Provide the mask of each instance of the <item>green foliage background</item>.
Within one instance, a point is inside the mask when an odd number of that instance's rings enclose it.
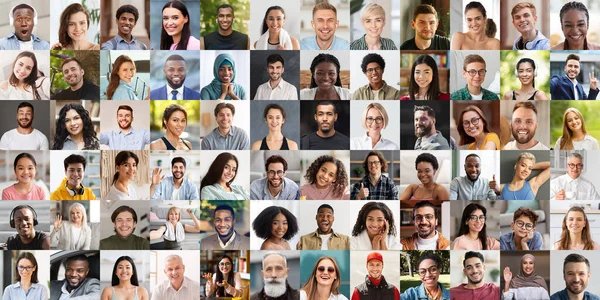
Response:
[[[217,30],[218,26],[216,19],[217,8],[223,4],[230,4],[234,9],[234,15],[235,17],[233,25],[234,30],[247,34],[249,31],[248,27],[250,18],[250,0],[202,0],[200,5],[201,9],[200,31],[202,36]]]
[[[596,138],[600,137],[600,103],[593,101],[562,100],[561,100],[556,101],[552,101],[550,108],[550,118],[551,138],[550,145],[553,147],[560,136],[562,136],[563,116],[565,110],[570,107],[573,107],[577,109],[582,113],[585,122],[585,126],[587,133]]]
[[[150,106],[151,120],[150,127],[152,131],[162,131],[162,117],[165,109],[168,105],[173,104],[179,104],[183,106],[186,110],[187,116],[187,123],[189,127],[191,123],[192,124],[199,124],[200,105],[199,101],[188,101],[184,100],[170,101],[165,100],[163,101],[151,101]]]
[[[507,91],[520,89],[521,83],[514,73],[516,64],[521,58],[525,57],[533,59],[536,63],[538,75],[535,79],[535,88],[544,91],[550,97],[550,70],[547,68],[542,70],[541,66],[549,66],[550,51],[527,51],[507,50],[505,51],[501,51],[501,61],[500,65],[501,81],[501,93],[500,97],[502,98]]]

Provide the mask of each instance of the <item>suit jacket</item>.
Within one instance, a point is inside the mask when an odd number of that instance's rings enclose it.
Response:
[[[573,85],[570,79],[565,75],[558,76],[556,75],[551,78],[550,84],[550,88],[551,96],[552,100],[575,100]],[[589,92],[589,97],[584,91],[582,86],[579,82],[576,86],[581,100],[596,100],[597,95],[600,91],[599,89],[594,90],[590,89]]]
[[[100,280],[93,278],[86,278],[78,288],[73,291],[69,300],[95,300],[100,299],[101,294],[100,285]],[[50,300],[59,300],[62,293],[61,289],[66,280],[61,280],[59,281],[52,281],[50,288]]]
[[[171,99],[171,95],[167,95],[167,90],[166,85],[165,85],[157,89],[153,90],[152,89],[150,96],[151,100],[169,100]],[[187,87],[188,86],[184,86],[183,99],[184,100],[199,100],[200,98],[200,93]]]

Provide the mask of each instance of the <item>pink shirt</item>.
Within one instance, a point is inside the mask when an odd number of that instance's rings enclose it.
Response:
[[[491,237],[487,236],[487,249],[482,249],[482,245],[479,239],[475,241],[471,240],[464,235],[462,235],[456,238],[455,238],[451,246],[451,250],[500,250],[500,245],[499,241]]]
[[[45,196],[42,188],[34,184],[30,192],[26,194],[21,194],[15,189],[15,185],[12,185],[4,189],[2,193],[2,200],[44,200]]]
[[[187,49],[185,50],[200,50],[200,41],[194,37],[192,36],[190,36],[188,40]],[[170,48],[170,50],[176,50],[178,43],[176,44],[172,44]]]
[[[466,284],[462,284],[458,286],[454,287],[450,289],[451,300],[466,299],[500,299],[500,288],[493,283],[485,283],[482,287],[475,289],[470,289],[466,288]]]
[[[331,185],[325,189],[321,189],[317,188],[315,184],[305,184],[300,188],[300,192],[301,200],[303,196],[305,200],[349,200],[350,196],[347,190],[343,192],[341,196],[333,194],[333,185]]]

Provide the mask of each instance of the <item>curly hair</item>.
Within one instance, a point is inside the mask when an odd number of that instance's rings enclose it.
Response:
[[[139,286],[138,275],[135,263],[133,259],[131,257],[127,256],[120,256],[116,261],[113,268],[111,283],[112,286],[116,286],[120,284],[120,280],[116,273],[118,266],[118,264],[122,261],[128,261],[131,265],[132,269],[132,273],[130,279],[130,283],[134,286]]]
[[[333,263],[336,274],[337,280],[334,280],[332,285],[330,289],[330,293],[334,295],[340,294],[339,289],[341,282],[341,273],[338,265],[334,258],[329,256],[323,256],[319,258],[315,264],[311,274],[307,282],[302,286],[301,290],[305,291],[306,295],[307,295],[307,299],[318,299],[317,288],[318,283],[316,279],[318,266],[319,266],[320,262],[326,259],[329,260]]]
[[[187,45],[191,34],[190,31],[190,25],[189,14],[186,5],[182,1],[178,0],[173,0],[167,2],[163,7],[161,11],[161,16],[166,8],[174,8],[180,11],[184,18],[188,18],[188,22],[185,23],[182,28],[180,41],[179,41],[175,50],[187,50]],[[170,48],[173,43],[173,37],[167,34],[163,24],[161,27],[160,44],[160,50],[170,50]]]
[[[556,250],[571,250],[569,244],[570,246],[571,240],[570,233],[567,227],[566,223],[569,213],[574,212],[579,212],[583,214],[585,222],[585,226],[581,232],[581,239],[584,244],[584,248],[581,250],[594,250],[594,242],[591,237],[590,230],[590,224],[586,214],[583,208],[576,206],[572,206],[565,215],[562,222],[562,230],[560,238],[556,243],[557,245]]]
[[[221,178],[226,165],[230,160],[234,160],[237,166],[239,167],[239,163],[237,157],[232,154],[227,152],[223,152],[218,155],[212,163],[209,168],[205,176],[201,181],[200,191],[206,186],[209,186],[219,182]],[[226,184],[229,188],[232,182],[234,181],[236,177],[238,172],[236,171],[234,176],[231,181],[227,182]]]
[[[338,59],[333,55],[324,53],[319,53],[313,60],[310,67],[311,75],[311,79],[310,88],[314,88],[318,86],[314,78],[316,68],[319,64],[324,63],[333,63],[336,67],[337,78],[334,86],[342,87],[340,73],[340,63]]]
[[[171,116],[174,112],[179,111],[183,113],[186,120],[187,120],[187,113],[185,109],[182,105],[176,104],[170,104],[170,105],[166,107],[163,113],[162,122],[162,128],[166,130],[166,124]]]
[[[429,153],[421,153],[421,154],[417,156],[415,163],[415,169],[417,169],[419,163],[424,162],[426,162],[431,164],[434,170],[438,170],[439,168],[439,164],[436,157],[433,155]]]
[[[19,79],[15,76],[14,71],[15,66],[18,60],[23,57],[29,57],[33,62],[33,66],[30,73],[27,77],[23,79],[24,88],[31,87],[31,92],[34,100],[41,100],[41,97],[38,91],[42,83],[39,85],[35,84],[38,78],[38,63],[34,52],[24,51],[19,53],[15,59],[12,66],[12,72],[8,81],[11,86],[17,87],[19,83]]]
[[[329,155],[323,155],[314,160],[308,168],[304,177],[310,184],[315,184],[317,180],[317,174],[324,163],[328,162],[335,164],[337,169],[335,182],[332,183],[333,187],[333,195],[337,197],[341,197],[344,193],[348,184],[348,177],[344,166],[342,162],[334,157]]]
[[[106,93],[107,99],[112,100],[112,96],[113,96],[115,91],[119,85],[121,79],[118,74],[120,70],[121,65],[127,62],[131,63],[135,71],[136,68],[135,63],[128,55],[122,55],[117,58],[113,64],[111,73],[109,79],[109,83],[107,87]],[[118,100],[126,100],[124,99],[115,99]]]
[[[352,236],[357,236],[366,229],[366,220],[369,213],[374,210],[378,210],[382,212],[389,225],[389,230],[388,235],[395,236],[397,231],[395,225],[394,216],[391,210],[385,203],[381,202],[376,202],[372,201],[367,203],[363,206],[359,212],[354,226],[352,232]]]
[[[87,28],[89,29],[90,23],[90,17],[89,13],[84,6],[78,3],[73,3],[66,7],[64,11],[61,13],[60,20],[59,35],[58,33],[59,39],[59,43],[62,44],[63,50],[67,46],[72,45],[72,39],[68,34],[69,18],[74,14],[81,12],[86,15],[87,24]]]
[[[53,142],[52,150],[62,150],[66,139],[70,135],[66,128],[65,121],[67,112],[70,110],[75,110],[77,114],[81,117],[83,124],[83,130],[84,148],[81,150],[95,150],[99,149],[99,141],[96,135],[92,121],[87,110],[81,105],[77,103],[68,103],[61,108],[59,115],[56,121],[56,129]]]
[[[385,68],[385,61],[381,55],[374,53],[370,53],[363,57],[363,59],[361,65],[361,69],[363,73],[367,73],[367,65],[370,63],[377,63],[382,70],[386,69]]]
[[[472,143],[476,141],[474,137],[469,136],[466,132],[463,125],[463,117],[466,112],[472,111],[477,113],[481,119],[480,121],[483,122],[483,131],[485,134],[490,133],[489,127],[489,123],[485,115],[480,108],[474,105],[469,105],[462,111],[459,117],[456,121],[457,129],[459,133],[460,138],[459,143],[460,146]]]
[[[365,158],[363,162],[363,169],[369,171],[368,158],[372,156],[377,156],[379,160],[381,168],[381,172],[387,172],[388,166],[388,162],[385,158],[382,152],[378,151],[370,151]]]
[[[515,221],[522,216],[528,217],[532,222],[535,226],[539,217],[534,211],[527,207],[523,207],[525,206],[519,208],[514,212],[513,217],[513,221]]]
[[[459,229],[457,236],[461,236],[469,233],[469,227],[467,223],[469,220],[472,213],[477,210],[481,210],[485,217],[487,213],[487,209],[483,206],[476,203],[471,203],[464,208]],[[478,238],[482,245],[482,249],[487,250],[487,241],[486,224],[484,223],[482,229],[478,234]]]
[[[32,273],[31,278],[31,282],[33,283],[37,283],[39,282],[38,277],[38,264],[36,259],[34,255],[30,252],[21,252],[16,260],[15,267],[15,282],[20,282],[21,278],[21,277],[18,270],[18,264],[22,259],[26,259],[30,261],[33,265],[35,268]]]
[[[263,210],[259,214],[252,223],[252,227],[255,232],[257,237],[264,239],[268,239],[272,237],[272,223],[276,216],[280,214],[284,215],[287,221],[288,228],[286,232],[283,237],[284,240],[288,241],[296,235],[299,229],[298,223],[297,219],[292,212],[283,207],[277,206],[270,206]]]

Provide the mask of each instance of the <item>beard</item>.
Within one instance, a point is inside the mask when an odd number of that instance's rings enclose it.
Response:
[[[531,132],[531,131],[524,137],[519,137],[518,130],[513,129],[512,132],[512,134],[515,139],[519,144],[523,144],[527,143],[532,140],[535,134],[535,131]]]
[[[583,284],[585,283],[581,282],[581,287],[579,291],[577,291],[571,288],[571,284],[574,282],[570,282],[567,286],[567,289],[572,293],[577,295],[580,294],[585,291],[586,287],[587,287],[587,283]]]
[[[19,123],[18,121],[20,127],[25,128],[30,128],[32,125],[32,121],[30,118],[29,121],[27,123],[23,123],[20,119],[19,121]]]
[[[264,291],[267,296],[275,298],[281,296],[285,293],[287,289],[286,282],[287,278],[263,278],[264,282]]]
[[[181,87],[184,84],[185,80],[186,77],[184,75],[179,82],[177,84],[172,81],[167,77],[166,79],[168,83],[169,86],[173,89],[177,89]]]
[[[421,239],[426,239],[435,231],[434,226],[429,226],[429,231],[422,233],[422,231],[418,231],[418,234]]]
[[[320,128],[321,132],[325,133],[329,133],[332,129],[334,127],[330,127],[328,128]]]
[[[426,135],[431,132],[433,126],[434,125],[430,123],[429,125],[425,127],[422,131],[419,132],[418,129],[420,127],[415,128],[415,136],[420,137],[422,137]]]
[[[483,275],[480,280],[476,281],[471,280],[471,278],[467,276],[468,280],[469,283],[474,284],[480,284],[478,283],[482,282],[483,278]]]
[[[122,129],[127,129],[131,127],[131,122],[129,122],[124,126],[122,126],[121,123],[118,123],[119,127]]]

